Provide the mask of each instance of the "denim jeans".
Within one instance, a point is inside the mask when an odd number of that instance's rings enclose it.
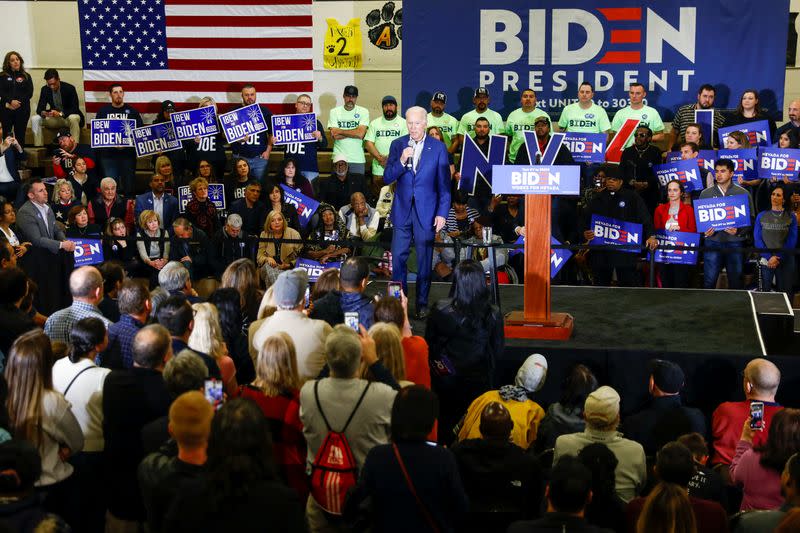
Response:
[[[259,156],[251,158],[245,158],[245,159],[250,167],[251,174],[255,179],[260,181],[262,178],[266,177],[266,172],[268,164],[268,160],[264,159]]]
[[[742,273],[744,261],[744,256],[740,253],[722,253],[714,251],[706,251],[704,255],[704,288],[709,289],[716,288],[717,280],[722,268],[725,267],[727,274],[729,288],[734,289],[739,289],[743,288],[742,277]],[[743,242],[739,241],[731,242],[721,242],[705,239],[705,247],[720,249],[737,249],[743,247]]]

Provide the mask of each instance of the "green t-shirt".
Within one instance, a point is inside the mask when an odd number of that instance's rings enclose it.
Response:
[[[443,141],[448,148],[450,146],[452,137],[457,133],[459,125],[458,119],[444,112],[441,117],[436,117],[431,113],[427,113],[427,127],[435,126],[439,127],[442,132],[444,139]]]
[[[372,141],[379,153],[383,155],[388,155],[391,143],[399,137],[408,133],[406,120],[399,116],[389,121],[382,116],[370,122],[364,141]],[[376,176],[382,176],[384,172],[384,167],[380,165],[377,159],[373,159],[372,164],[372,174]]]
[[[645,106],[638,110],[633,110],[629,105],[617,111],[613,119],[611,129],[615,131],[619,131],[625,121],[631,118],[638,119],[640,123],[647,126],[656,134],[664,130],[664,125],[657,111],[653,107]],[[623,149],[632,145],[634,141],[632,135],[623,147]]]
[[[335,128],[347,130],[355,129],[362,125],[369,126],[369,113],[367,109],[356,105],[351,111],[347,111],[343,105],[332,109],[329,115],[328,128]],[[365,163],[365,157],[362,139],[352,138],[334,140],[333,151],[334,156],[340,154],[344,155],[349,163]]]
[[[581,108],[579,103],[577,102],[564,107],[558,123],[562,131],[582,133],[602,133],[612,129],[606,112],[603,108],[594,103],[587,109]]]
[[[489,121],[490,129],[490,134],[505,134],[503,120],[500,114],[488,108],[484,113],[479,113],[475,110],[465,113],[461,118],[457,132],[460,135],[468,134],[474,138],[474,125],[477,119],[483,117]]]
[[[506,123],[506,133],[511,139],[509,153],[509,161],[514,162],[518,151],[524,142],[524,131],[534,131],[534,121],[539,117],[543,116],[547,118],[552,128],[552,124],[547,113],[535,107],[531,112],[524,112],[521,107],[509,113]]]

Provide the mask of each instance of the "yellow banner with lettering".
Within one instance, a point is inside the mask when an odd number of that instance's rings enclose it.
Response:
[[[335,70],[358,70],[362,68],[362,39],[359,18],[353,18],[345,25],[340,24],[336,19],[328,18],[323,50],[324,68]]]

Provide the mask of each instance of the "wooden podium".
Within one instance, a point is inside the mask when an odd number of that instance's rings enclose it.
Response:
[[[572,316],[566,313],[551,313],[550,273],[551,195],[527,194],[525,198],[524,301],[524,311],[511,311],[506,315],[504,331],[507,338],[541,339],[552,340],[568,340],[572,334],[574,322]]]

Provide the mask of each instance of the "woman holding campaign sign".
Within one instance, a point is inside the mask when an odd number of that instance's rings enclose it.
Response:
[[[789,250],[794,249],[797,243],[797,221],[793,213],[785,208],[788,195],[785,187],[779,183],[773,190],[770,197],[771,203],[771,209],[759,212],[754,225],[754,243],[756,247],[763,248],[784,249]],[[763,252],[759,260],[759,291],[771,291],[774,279],[776,289],[787,294],[791,301],[795,262],[794,256],[788,253],[776,252]]]
[[[201,229],[208,235],[213,235],[219,227],[219,219],[217,214],[217,210],[213,202],[209,199],[208,192],[209,186],[208,182],[205,178],[199,177],[193,180],[189,185],[192,196],[192,198],[187,204],[185,209],[186,217],[197,227]]]
[[[667,183],[667,202],[657,206],[654,215],[654,226],[657,233],[662,231],[673,232],[697,233],[694,212],[691,206],[686,204],[682,201],[685,191],[684,185],[678,180],[673,180]],[[662,287],[685,288],[689,286],[689,277],[690,265],[664,263],[660,265],[659,271]]]
[[[757,208],[762,209],[767,205],[766,195],[763,180],[759,179],[746,179],[741,175],[735,178],[737,183],[750,193]],[[741,131],[734,131],[729,134],[725,142],[725,149],[730,150],[741,150],[753,148],[747,135]],[[738,162],[735,162],[738,171]]]
[[[269,241],[260,241],[257,256],[257,263],[260,268],[267,287],[271,286],[282,271],[292,269],[303,246],[301,243],[287,243],[281,242],[282,239],[297,240],[301,239],[299,232],[288,226],[287,221],[281,211],[273,210],[267,216],[264,228],[259,237]]]
[[[754,89],[748,89],[743,92],[738,106],[734,113],[727,118],[726,122],[726,126],[732,126],[759,121],[767,121],[769,126],[770,138],[772,141],[775,137],[776,129],[775,121],[766,114],[762,109],[759,103],[758,91]]]

